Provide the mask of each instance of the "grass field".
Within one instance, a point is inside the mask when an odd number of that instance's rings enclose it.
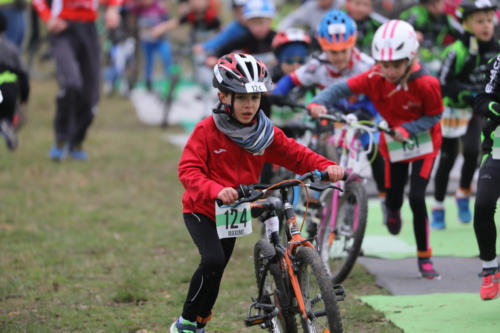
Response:
[[[137,121],[133,110],[127,101],[119,98],[104,99],[85,145],[92,160],[81,163],[70,161],[55,163],[48,160],[47,153],[53,139],[52,122],[56,84],[52,81],[34,81],[33,85],[28,125],[20,132],[20,148],[13,154],[8,152],[1,141],[0,152],[0,332],[166,332],[170,324],[180,313],[191,275],[198,263],[199,256],[184,226],[181,216],[181,197],[183,190],[177,178],[177,166],[181,151],[163,140],[165,132],[157,128],[146,127]],[[234,254],[225,274],[213,318],[208,327],[208,332],[260,332],[258,328],[247,329],[242,324],[251,298],[256,292],[253,270],[253,245],[257,238],[255,234],[238,240]],[[357,267],[345,286],[348,297],[341,305],[346,332],[401,332],[381,315],[357,300],[356,296],[385,293],[361,267]],[[173,128],[170,133],[181,130]]]

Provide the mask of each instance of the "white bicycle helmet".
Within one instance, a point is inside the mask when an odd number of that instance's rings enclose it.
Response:
[[[264,63],[257,59],[251,55],[242,53],[231,53],[223,56],[219,59],[213,69],[214,73],[213,86],[223,92],[244,94],[253,93],[264,93],[272,91],[273,85],[270,75]]]
[[[393,61],[407,58],[411,63],[411,61],[417,53],[419,46],[414,28],[407,22],[400,20],[390,20],[378,28],[374,36],[372,43],[372,57],[378,61]]]

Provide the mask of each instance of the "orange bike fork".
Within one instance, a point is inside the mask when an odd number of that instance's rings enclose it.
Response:
[[[304,316],[307,321],[307,318],[308,320],[306,311],[305,306],[297,276],[294,271],[293,268],[291,260],[289,256],[289,252],[291,248],[287,248],[285,255],[285,258],[291,283],[301,312]]]

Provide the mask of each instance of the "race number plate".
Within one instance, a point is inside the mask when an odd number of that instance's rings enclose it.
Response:
[[[433,152],[433,144],[430,133],[430,131],[419,133],[419,134],[410,138],[413,142],[413,144],[409,144],[396,141],[391,136],[387,135],[385,136],[388,150],[391,162],[397,162],[420,157],[428,154]]]
[[[241,237],[252,233],[251,212],[250,203],[244,203],[235,207],[227,206],[219,206],[215,202],[216,226],[218,235],[220,239],[234,237]]]

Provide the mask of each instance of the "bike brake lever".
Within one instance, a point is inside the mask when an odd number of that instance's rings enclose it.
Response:
[[[313,183],[309,184],[310,189],[321,192],[329,188],[332,188],[339,191],[343,192],[342,188],[340,188],[331,183],[323,183],[325,184],[319,183]]]

